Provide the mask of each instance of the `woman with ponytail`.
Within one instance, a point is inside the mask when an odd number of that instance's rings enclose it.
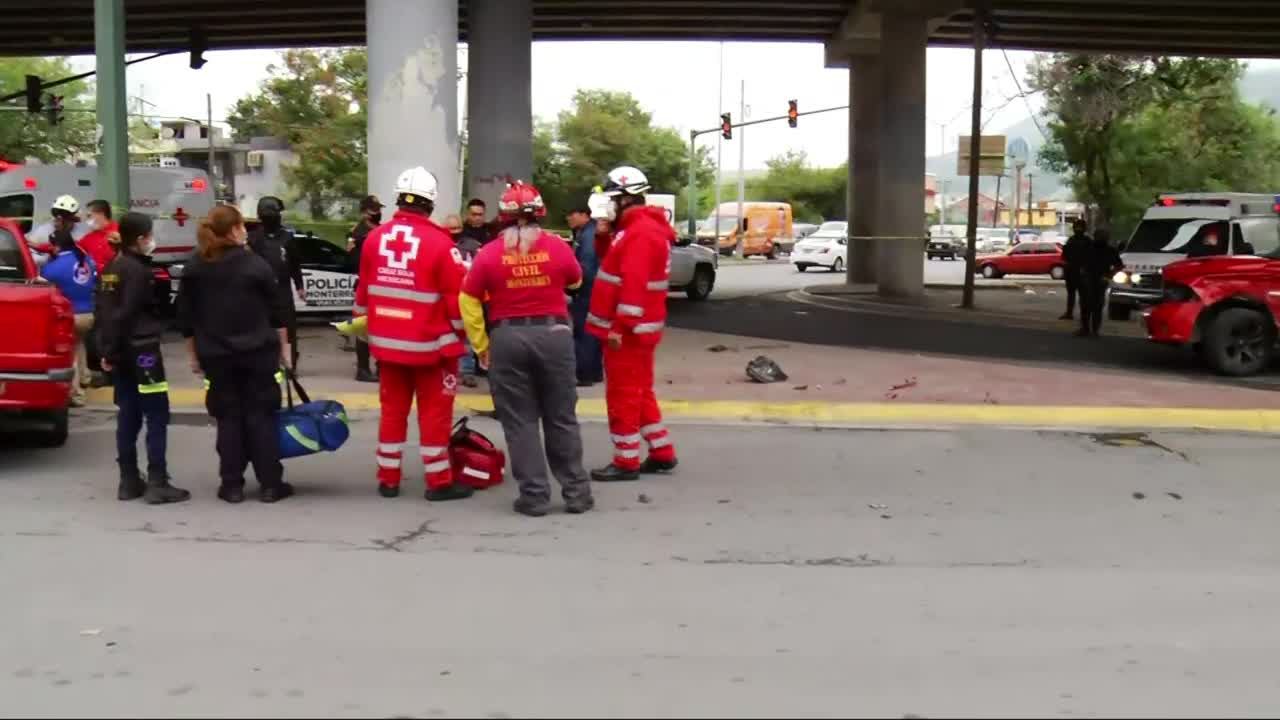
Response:
[[[179,327],[185,337],[191,370],[206,377],[206,408],[216,422],[221,484],[217,496],[225,502],[236,504],[244,500],[245,469],[251,462],[260,487],[260,501],[270,504],[293,495],[293,487],[284,482],[274,415],[281,405],[281,389],[277,378],[281,367],[290,368],[291,354],[284,324],[285,315],[271,265],[245,247],[248,236],[241,213],[232,206],[217,206],[199,225],[196,259],[184,269],[177,303]]]

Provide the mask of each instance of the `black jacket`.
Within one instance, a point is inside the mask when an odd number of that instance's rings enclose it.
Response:
[[[152,342],[159,342],[166,325],[155,293],[155,281],[149,258],[131,251],[125,251],[118,254],[101,274],[95,305],[95,328],[100,355],[114,365],[121,365],[127,358],[133,348]]]
[[[305,286],[296,239],[291,231],[282,227],[269,234],[261,225],[248,235],[248,243],[252,250],[268,262],[278,285],[281,297],[288,299],[291,309],[293,293],[290,285],[301,291]]]
[[[363,245],[368,236],[377,226],[369,222],[368,219],[362,218],[352,229],[348,235],[354,246],[349,257],[351,269],[358,274],[360,261],[363,249]]]
[[[1095,279],[1109,279],[1113,273],[1123,268],[1123,261],[1119,252],[1105,241],[1099,241],[1095,239],[1088,243],[1081,252],[1080,271],[1084,277]]]
[[[1063,260],[1069,267],[1077,269],[1083,264],[1085,254],[1092,243],[1092,238],[1087,234],[1078,233],[1073,235],[1064,243],[1062,254]]]
[[[468,224],[464,224],[458,240],[459,244],[464,240],[472,240],[482,246],[495,238],[497,234],[496,228],[492,223],[488,223],[478,227],[472,226]]]
[[[264,259],[242,248],[231,248],[219,261],[210,262],[197,259],[185,266],[177,302],[178,323],[184,337],[194,337],[197,356],[202,364],[237,355],[262,351],[279,352],[278,329],[284,326],[286,317],[272,268]]]

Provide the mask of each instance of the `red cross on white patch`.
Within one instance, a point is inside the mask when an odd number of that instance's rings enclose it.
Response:
[[[384,234],[380,244],[379,253],[387,259],[387,267],[403,270],[408,269],[409,262],[417,257],[420,243],[420,239],[413,234],[413,230],[410,226],[402,225],[395,225],[388,234]]]

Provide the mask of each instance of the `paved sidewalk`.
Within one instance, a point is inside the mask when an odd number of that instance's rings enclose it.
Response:
[[[1028,364],[988,362],[939,356],[789,343],[695,331],[672,329],[660,350],[657,372],[658,395],[672,419],[870,426],[923,426],[984,425],[1091,428],[1197,428],[1271,432],[1280,430],[1280,416],[1273,391],[1099,369],[1070,369]],[[301,381],[313,395],[340,400],[354,412],[378,409],[377,386],[353,381],[354,354],[341,352],[341,337],[325,326],[311,326],[302,330]],[[203,410],[203,391],[197,378],[184,369],[180,345],[169,344],[173,404],[179,409]],[[776,360],[790,376],[787,382],[765,385],[750,382],[744,373],[747,362],[762,353]],[[605,417],[602,385],[580,391],[580,414],[587,418]],[[459,406],[472,411],[491,411],[493,406],[482,379],[480,388],[461,394]],[[110,405],[109,389],[92,393],[91,404]]]

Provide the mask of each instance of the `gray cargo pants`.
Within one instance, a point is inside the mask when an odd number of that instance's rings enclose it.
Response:
[[[549,502],[551,490],[547,475],[547,465],[560,484],[564,501],[580,500],[591,495],[589,478],[583,466],[583,448],[576,411],[576,364],[572,331],[568,325],[534,325],[500,324],[491,330],[489,382],[498,418],[502,426],[511,460],[511,469],[522,497],[539,502]],[[545,456],[539,431],[540,422],[545,438]]]

